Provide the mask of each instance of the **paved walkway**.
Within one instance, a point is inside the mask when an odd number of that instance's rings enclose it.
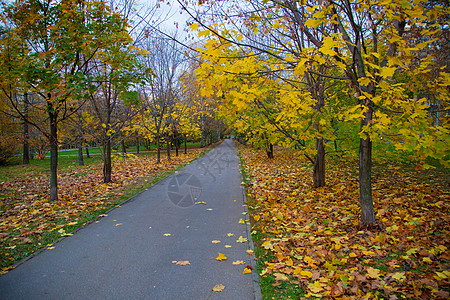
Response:
[[[112,211],[105,217],[57,243],[54,249],[44,251],[6,274],[0,277],[0,299],[254,299],[260,297],[255,274],[243,274],[244,266],[254,262],[254,256],[247,254],[249,243],[237,243],[238,237],[248,238],[248,226],[238,222],[248,218],[244,213],[243,192],[239,170],[239,163],[233,141],[225,140],[222,144],[191,164],[153,186]],[[213,292],[212,288],[218,284],[226,286],[222,292]],[[220,251],[228,259],[220,262],[215,259]],[[177,265],[172,261],[189,261],[190,265]],[[244,260],[246,265],[233,265],[232,261]],[[194,204],[201,201],[207,204]]]

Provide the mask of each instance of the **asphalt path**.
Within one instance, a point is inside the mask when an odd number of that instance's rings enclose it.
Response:
[[[254,256],[246,253],[252,246],[251,241],[240,243],[238,239],[250,238],[248,225],[243,223],[247,219],[244,194],[239,171],[239,161],[232,139],[226,141],[200,158],[109,212],[107,216],[79,230],[75,234],[56,243],[54,249],[48,249],[21,264],[15,269],[0,277],[0,299],[258,299],[260,295],[256,273],[243,274],[246,264],[254,265]],[[220,293],[212,290],[219,283],[226,287]],[[220,252],[228,258],[222,261],[215,260]],[[236,260],[245,261],[244,265],[233,265]],[[182,261],[191,263],[184,265],[174,263]]]

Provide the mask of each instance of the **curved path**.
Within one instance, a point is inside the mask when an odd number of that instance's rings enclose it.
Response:
[[[48,249],[0,277],[0,299],[254,299],[260,297],[256,274],[243,274],[244,267],[248,264],[254,264],[254,257],[246,252],[249,248],[249,242],[237,242],[240,236],[249,238],[248,225],[240,223],[240,219],[246,220],[244,197],[239,170],[239,163],[233,141],[227,140],[197,160],[111,211],[99,221],[89,225],[57,243],[54,249]],[[212,288],[218,284],[226,286],[221,292],[213,292]],[[228,260],[217,261],[218,252],[224,254]],[[235,260],[244,260],[245,265],[232,265]],[[187,265],[177,264],[173,261],[190,261]]]

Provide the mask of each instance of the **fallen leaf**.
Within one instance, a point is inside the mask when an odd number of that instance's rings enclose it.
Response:
[[[275,276],[275,280],[278,281],[286,281],[290,279],[284,274],[280,273],[274,273],[273,275]]]
[[[309,283],[308,285],[308,289],[312,291],[314,293],[318,293],[322,291],[324,289],[320,286],[320,282],[318,281],[313,282],[315,283]]]
[[[236,242],[241,243],[247,242],[249,240],[247,238],[243,238],[241,235],[236,241]]]
[[[230,237],[233,236],[235,235],[232,233],[229,233],[226,235]]]
[[[238,260],[231,263],[234,265],[246,264],[245,263],[245,262],[241,260]]]
[[[211,289],[215,292],[222,292],[220,291],[224,290],[225,286],[222,284],[218,284],[216,285]]]
[[[190,261],[179,261],[175,263],[178,265],[186,266],[184,265],[190,265]]]
[[[241,219],[237,222],[240,224],[245,224],[245,221],[242,219]]]
[[[218,240],[213,240],[212,243],[215,244],[222,242]]]
[[[162,235],[166,236],[171,236],[171,234],[169,233],[166,233]]]
[[[403,281],[405,278],[405,272],[398,272],[396,273],[391,276],[394,280],[395,279],[399,281]]]
[[[246,267],[243,272],[243,274],[248,274],[252,272],[252,270],[251,269]]]
[[[312,272],[304,270],[300,271],[300,276],[304,278],[312,278],[313,274]]]
[[[231,248],[233,246],[229,245],[225,245],[224,247],[227,248]]]
[[[217,258],[215,259],[219,261],[226,260],[227,258],[224,254],[220,253],[217,254],[219,254]]]
[[[246,250],[246,253],[250,255],[254,255],[254,251],[252,250]]]
[[[341,282],[339,282],[339,283],[332,286],[331,290],[331,294],[333,297],[337,297],[342,296],[345,292],[345,290]]]
[[[206,205],[206,202],[200,201],[202,202],[195,202],[195,204],[200,205],[198,204]]]
[[[124,224],[121,223],[117,223],[119,224],[115,224],[115,226],[120,226]]]
[[[373,267],[368,267],[367,270],[368,276],[373,279],[378,279],[380,276],[380,270],[372,268]]]

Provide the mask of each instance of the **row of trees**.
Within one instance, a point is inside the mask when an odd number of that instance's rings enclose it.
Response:
[[[197,73],[202,82],[202,95],[206,97],[219,97],[222,104],[218,114],[241,134],[266,150],[269,156],[273,156],[273,144],[300,148],[313,165],[314,187],[325,186],[325,154],[351,152],[355,145],[358,149],[361,222],[367,225],[375,222],[372,195],[371,173],[373,143],[389,143],[399,150],[408,151],[426,167],[424,162],[427,157],[437,158],[448,168],[449,129],[448,124],[449,84],[449,71],[448,43],[450,6],[444,1],[373,1],[369,0],[351,1],[346,0],[292,1],[275,0],[236,2],[204,1],[197,7],[188,1],[179,1],[195,20],[190,29],[199,31],[198,35],[205,38],[204,46],[200,50],[202,63]]]
[[[24,163],[28,163],[29,145],[44,137],[50,149],[51,172],[50,187],[50,200],[58,199],[57,182],[58,149],[64,140],[76,141],[79,148],[79,162],[83,165],[83,146],[87,142],[100,142],[104,164],[103,179],[105,183],[111,182],[112,160],[112,145],[130,137],[156,141],[160,163],[160,141],[166,141],[169,159],[171,143],[175,143],[178,152],[179,140],[196,139],[202,137],[202,144],[206,145],[206,137],[211,136],[221,127],[214,119],[214,106],[208,98],[198,96],[198,90],[192,77],[195,63],[188,64],[184,53],[173,39],[169,39],[155,29],[161,18],[157,16],[156,7],[148,8],[127,0],[108,3],[101,0],[64,0],[60,1],[44,0],[19,0],[12,3],[1,2],[0,47],[0,109],[2,113],[2,150],[17,149],[17,139],[23,142]]]

